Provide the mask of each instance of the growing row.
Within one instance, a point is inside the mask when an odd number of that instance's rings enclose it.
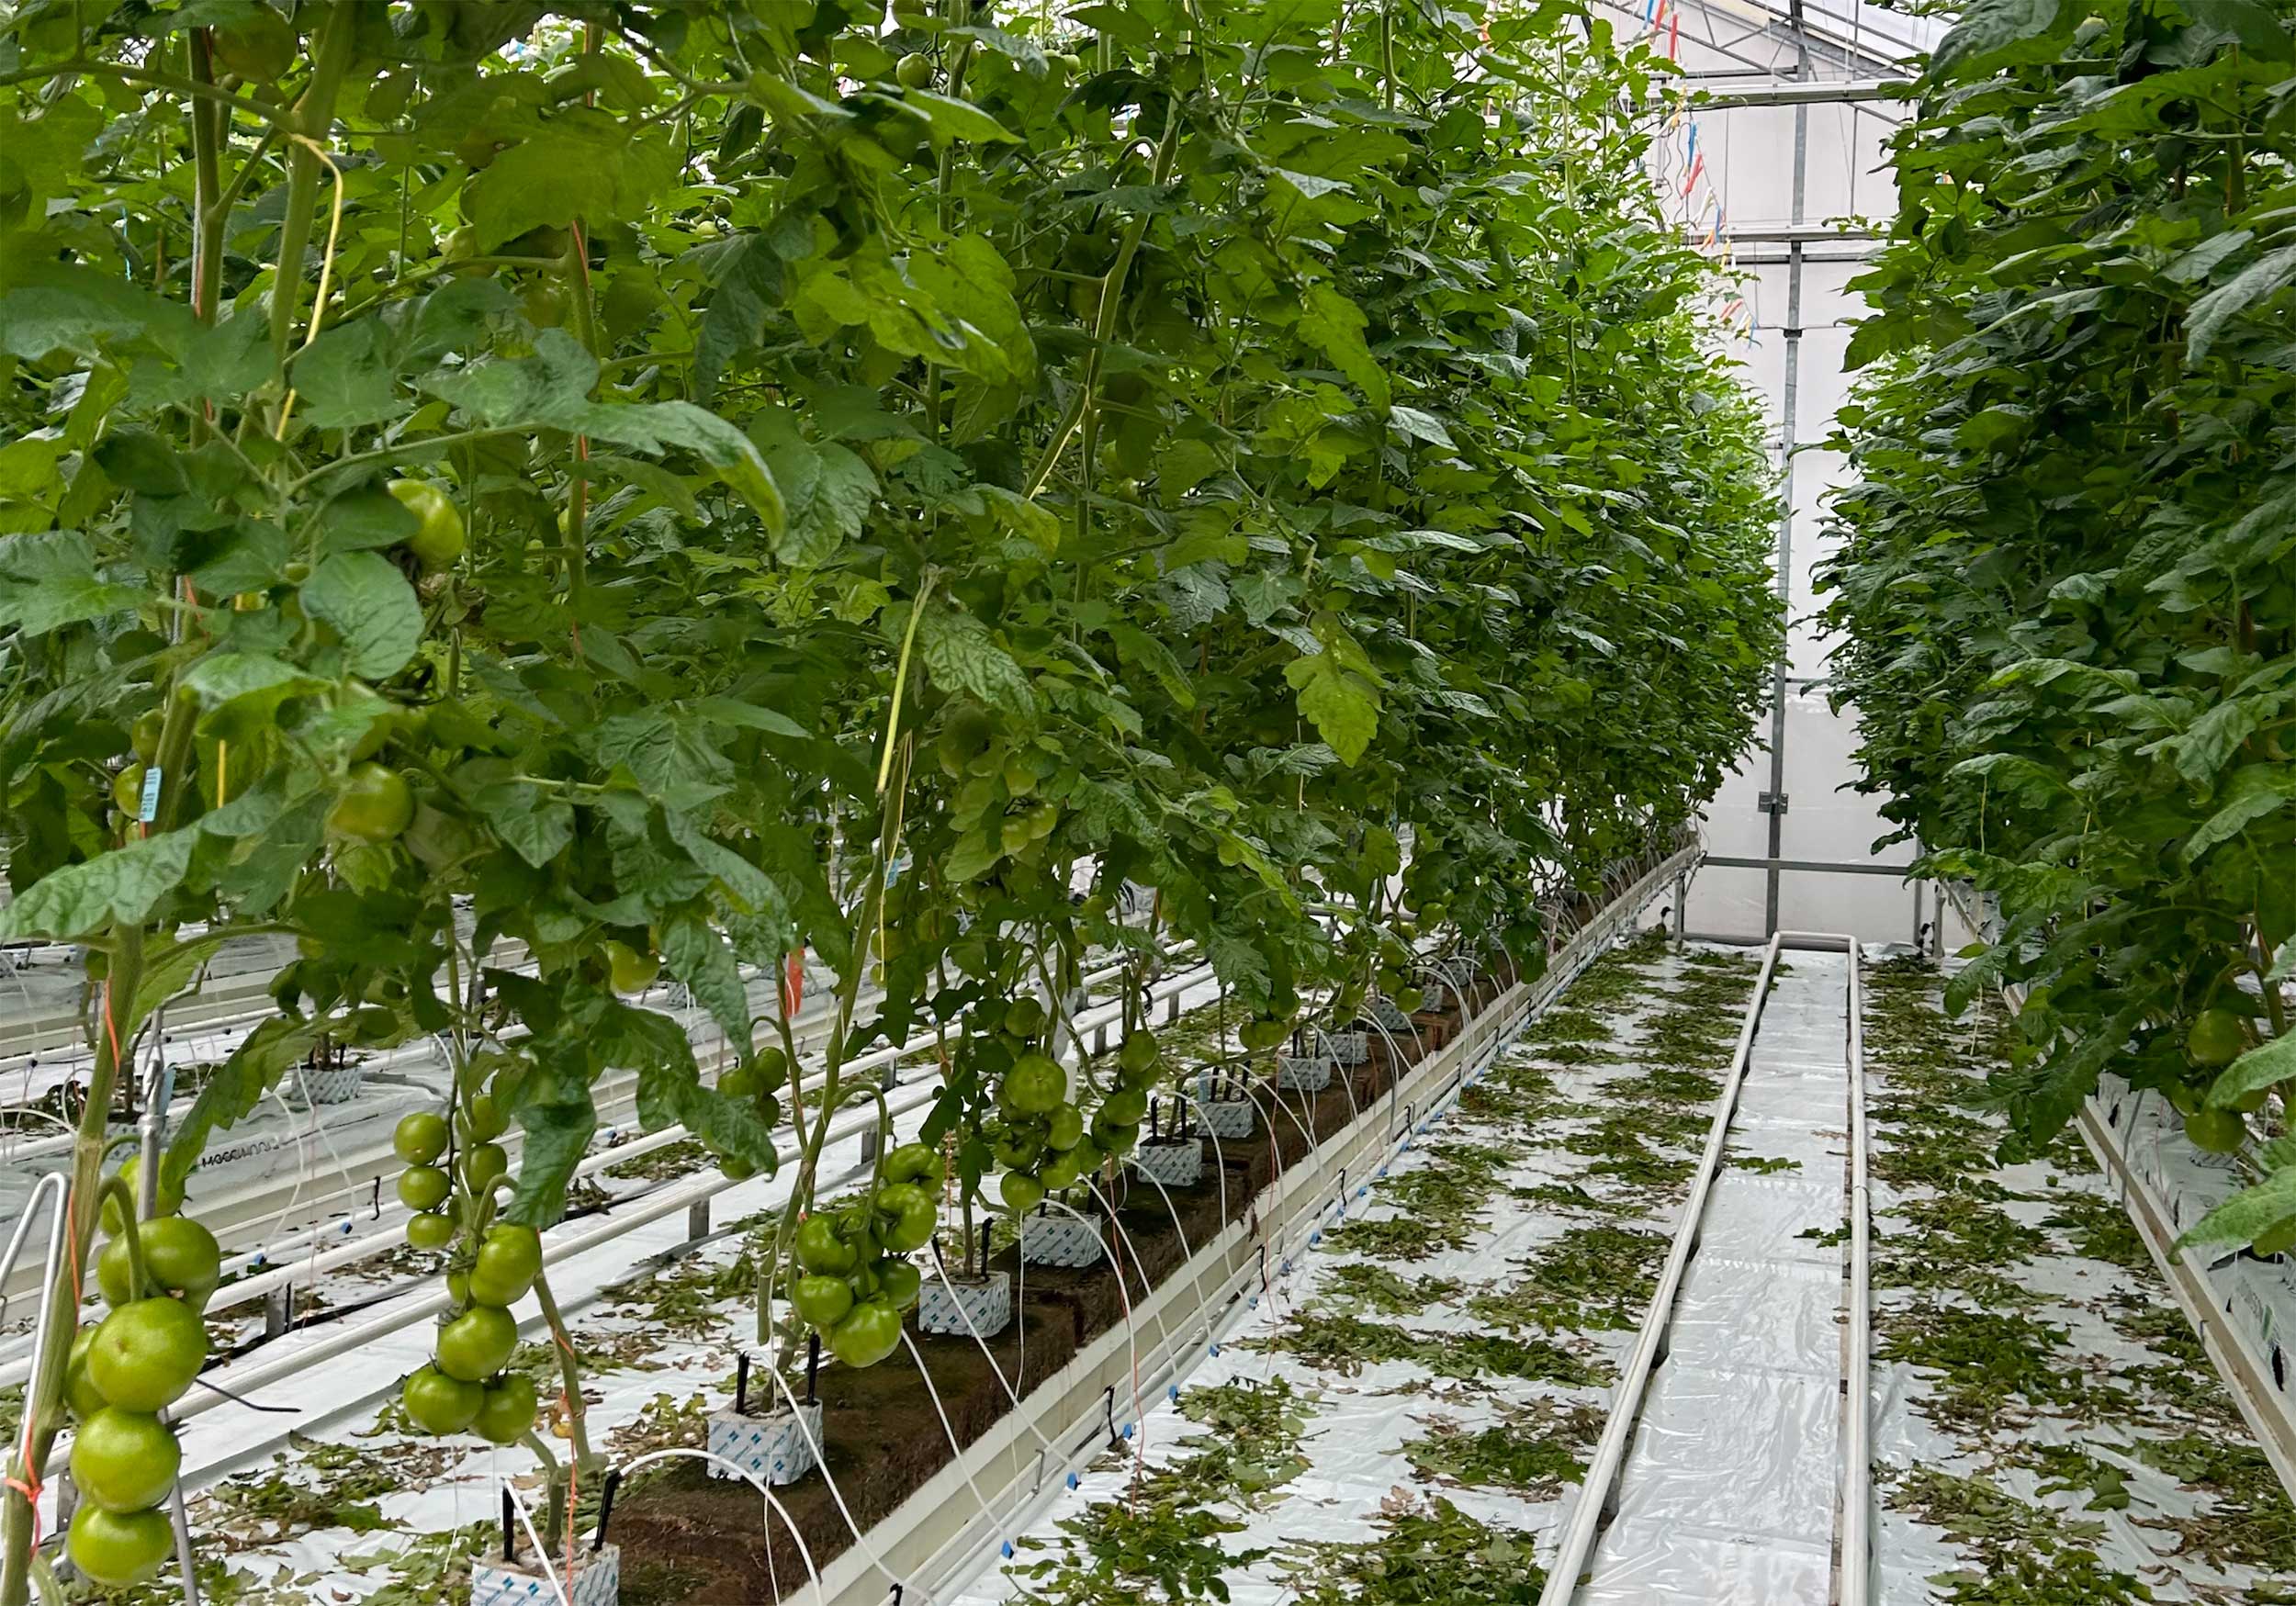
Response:
[[[2092,0],[2077,6],[1976,7],[1939,49],[1895,156],[1903,204],[1891,246],[1862,284],[1879,306],[1851,346],[1871,371],[1844,426],[1859,478],[1837,505],[1847,543],[1829,570],[1841,695],[1860,707],[1867,781],[1937,875],[1966,879],[1998,902],[2000,938],[1956,979],[1955,1000],[2005,979],[2027,991],[2012,1063],[1998,1077],[2020,1142],[2038,1153],[2110,1067],[2172,1099],[2200,1147],[2229,1154],[2270,1131],[2269,1092],[2296,1081],[2286,988],[2296,964],[2296,768],[2287,743],[2296,695],[2296,576],[2289,453],[2296,439],[2284,331],[2296,276],[2284,85],[2296,63],[2296,35],[2281,8],[2245,3],[2204,10]],[[2283,1140],[2257,1153],[2271,1179],[2212,1216],[2200,1235],[2274,1251],[2296,1240],[2296,1150]]]
[[[1741,748],[1779,628],[1764,564],[1769,490],[1755,409],[1709,362],[1702,260],[1670,232],[1640,171],[1652,62],[1570,5],[1506,16],[1246,4],[1093,6],[1063,22],[961,0],[886,18],[844,0],[775,8],[236,3],[187,13],[33,7],[12,25],[1,197],[0,815],[13,896],[0,935],[83,943],[100,994],[89,1109],[73,1166],[73,1244],[91,1252],[106,1126],[152,1014],[234,935],[293,933],[277,1003],[174,1131],[143,1207],[165,1214],[208,1140],[306,1056],[436,1034],[456,1056],[454,1104],[405,1143],[421,1242],[440,1248],[467,1334],[420,1384],[441,1424],[502,1413],[490,1257],[523,1265],[594,1132],[593,1081],[635,1070],[645,1123],[685,1125],[733,1167],[769,1167],[786,1098],[800,1168],[760,1291],[760,1339],[800,1340],[772,1290],[793,1286],[831,1336],[870,1313],[840,1354],[883,1353],[912,1279],[883,1269],[954,1198],[1019,1207],[1132,1143],[1159,1050],[1137,1036],[1102,1086],[1069,1074],[1066,1005],[1087,950],[1127,957],[1132,1010],[1167,940],[1192,941],[1250,1012],[1249,1050],[1408,988],[1413,943],[1538,955],[1536,902],[1684,821]],[[804,1219],[831,1118],[875,1090],[843,1074],[853,1056],[929,1028],[941,1036],[944,1087],[927,1140],[851,1210]],[[787,1022],[760,1044],[741,972],[811,949],[839,976],[826,1066],[800,1097]],[[712,1087],[674,1022],[625,998],[665,968],[755,1060]],[[37,1474],[61,1426],[62,1349],[33,1380],[26,1448]],[[24,1599],[30,1522],[12,1485],[0,1606]],[[534,974],[476,962],[501,937],[526,944]],[[591,1461],[570,1371],[575,1463]]]

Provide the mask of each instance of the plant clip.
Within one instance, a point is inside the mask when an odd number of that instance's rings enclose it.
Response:
[[[501,1491],[502,1542],[502,1559],[505,1564],[516,1564],[514,1501],[511,1489],[506,1486]]]
[[[746,1398],[751,1360],[746,1349],[737,1353],[735,1411],[737,1415],[748,1415]]]
[[[810,1405],[817,1402],[816,1384],[821,1348],[819,1332],[809,1333],[805,1378],[806,1389],[805,1403]]]

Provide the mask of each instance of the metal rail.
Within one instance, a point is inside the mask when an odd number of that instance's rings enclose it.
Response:
[[[1779,956],[1780,939],[1774,935],[1768,942],[1698,1168],[1647,1315],[1613,1397],[1612,1410],[1587,1468],[1539,1600],[1539,1606],[1568,1606],[1576,1595],[1615,1487],[1652,1370],[1659,1359],[1681,1282],[1698,1237],[1705,1206],[1719,1166],[1757,1029]]]
[[[1870,1189],[1867,1164],[1859,940],[1846,934],[1779,931],[1769,939],[1700,1162],[1647,1315],[1613,1397],[1611,1411],[1565,1525],[1538,1606],[1569,1606],[1578,1596],[1606,1516],[1615,1507],[1617,1486],[1657,1361],[1663,1355],[1677,1295],[1703,1230],[1706,1207],[1723,1156],[1783,947],[1845,952],[1848,956],[1847,1098],[1851,1155],[1845,1192],[1851,1235],[1843,1356],[1844,1391],[1841,1471],[1836,1516],[1837,1564],[1835,1599],[1840,1606],[1868,1606],[1871,1579],[1870,1354]]]

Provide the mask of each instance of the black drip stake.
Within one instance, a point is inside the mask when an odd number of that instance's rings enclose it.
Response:
[[[736,1415],[748,1415],[746,1398],[750,1366],[750,1358],[746,1350],[738,1353],[736,1385],[737,1392],[735,1406]]]
[[[599,1553],[604,1545],[616,1492],[624,1475],[620,1468],[609,1471],[602,1489],[601,1508],[597,1526],[591,1549],[593,1555]]]
[[[817,1402],[816,1384],[821,1348],[819,1332],[809,1334],[805,1377],[806,1395],[805,1403],[811,1405]]]
[[[506,1486],[501,1492],[502,1558],[506,1565],[515,1564],[516,1560],[514,1501],[511,1489]]]

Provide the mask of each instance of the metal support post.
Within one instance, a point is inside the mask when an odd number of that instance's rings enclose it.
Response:
[[[1798,387],[1802,311],[1803,244],[1796,239],[1789,252],[1781,423],[1781,505],[1776,554],[1776,590],[1782,605],[1790,603]],[[1783,823],[1785,812],[1785,701],[1791,646],[1790,638],[1773,670],[1770,742],[1770,786],[1766,800],[1768,814],[1768,857],[1774,861],[1784,858]],[[1791,184],[1793,224],[1806,221],[1808,111],[1806,102],[1795,105],[1795,140]],[[1782,874],[1774,865],[1766,872],[1764,935],[1779,930]],[[1800,30],[1803,20],[1801,0],[1794,0],[1789,18],[1796,32],[1798,56],[1794,74],[1797,79],[1808,77],[1808,39]]]

